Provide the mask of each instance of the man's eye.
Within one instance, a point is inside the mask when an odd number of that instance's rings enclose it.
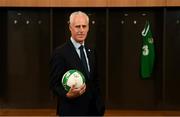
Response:
[[[84,25],[79,26],[81,25],[79,25],[74,27],[79,28],[86,28],[88,26]]]
[[[80,28],[80,26],[75,26],[76,28]]]

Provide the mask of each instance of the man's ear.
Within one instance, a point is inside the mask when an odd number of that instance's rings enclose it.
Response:
[[[71,32],[71,27],[69,23],[69,29]]]

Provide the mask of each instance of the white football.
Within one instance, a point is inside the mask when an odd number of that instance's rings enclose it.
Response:
[[[75,88],[78,88],[85,83],[85,77],[84,76],[80,71],[76,70],[72,69],[74,70],[70,70],[65,73],[62,78],[62,84],[67,92],[68,90],[69,92],[69,88],[70,89],[72,85],[75,85]]]

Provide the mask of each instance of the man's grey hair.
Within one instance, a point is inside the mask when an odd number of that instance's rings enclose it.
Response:
[[[77,15],[84,15],[86,18],[89,25],[89,18],[87,14],[81,11],[77,11],[72,13],[71,14],[69,18],[69,23],[72,24],[74,20],[74,17]]]

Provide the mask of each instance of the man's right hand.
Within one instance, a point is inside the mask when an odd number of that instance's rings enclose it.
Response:
[[[71,98],[75,98],[81,96],[86,90],[86,84],[84,83],[81,87],[77,88],[75,88],[75,85],[72,86],[66,95],[66,97]]]

